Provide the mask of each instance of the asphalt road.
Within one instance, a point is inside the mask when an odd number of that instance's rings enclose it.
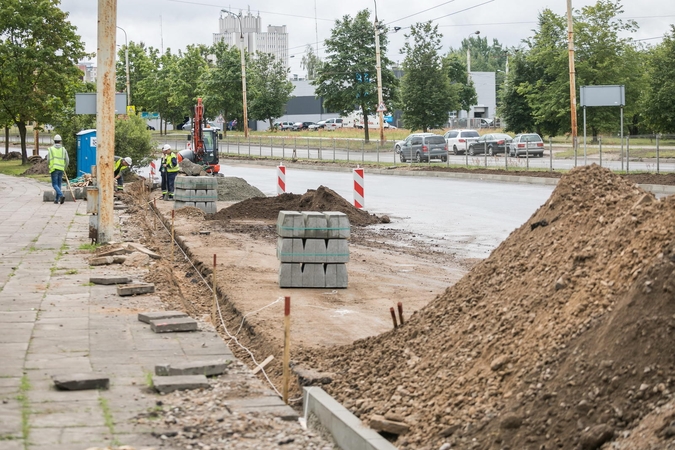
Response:
[[[478,180],[460,180],[434,177],[373,175],[365,173],[365,210],[378,215],[388,214],[392,223],[376,226],[382,228],[408,231],[414,234],[415,238],[436,244],[439,248],[453,253],[462,258],[484,258],[516,228],[523,224],[550,196],[553,186],[493,182]],[[351,173],[310,170],[287,168],[286,178],[287,192],[303,194],[309,189],[316,189],[322,185],[330,188],[349,201],[353,203],[353,179]],[[240,177],[269,195],[276,195],[276,168],[236,165],[221,165],[221,174]]]

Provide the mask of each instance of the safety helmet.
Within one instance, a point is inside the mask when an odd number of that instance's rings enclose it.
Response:
[[[61,142],[62,139],[60,135],[58,134],[56,134],[53,139],[55,143],[56,142]]]
[[[169,144],[165,144],[162,149],[162,151],[167,151],[171,150],[171,146]]]
[[[125,157],[124,160],[128,166],[131,166],[132,164],[132,159],[129,157]]]

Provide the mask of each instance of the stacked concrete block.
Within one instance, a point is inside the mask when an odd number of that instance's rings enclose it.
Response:
[[[280,262],[279,281],[280,287],[333,288],[346,288],[348,280],[346,266],[349,259],[348,239],[350,235],[350,226],[348,217],[342,212],[309,212],[281,211],[278,216],[277,227],[278,240],[277,255]]]
[[[176,178],[175,182],[174,201],[174,209],[178,209],[189,206],[198,208],[207,213],[212,214],[217,212],[216,202],[218,198],[218,185],[216,177],[206,176],[182,176]]]

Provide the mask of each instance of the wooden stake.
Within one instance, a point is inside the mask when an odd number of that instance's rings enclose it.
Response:
[[[284,403],[288,404],[288,396],[290,376],[290,296],[285,296],[284,321],[284,341],[283,364],[283,378],[282,395]]]
[[[154,202],[154,206],[153,223],[153,230],[156,231],[157,229],[156,221],[157,217],[157,210],[156,203],[156,199],[155,197],[153,204]]]
[[[397,328],[397,321],[395,312],[393,307],[390,307],[390,313],[392,318],[394,330],[395,329]]]
[[[403,311],[402,302],[398,302],[397,307],[398,309],[399,321],[402,326],[404,324]]]
[[[212,319],[214,325],[217,329],[217,310],[218,300],[217,296],[216,277],[216,270],[217,266],[216,259],[216,253],[213,256],[213,272],[212,276],[213,296]]]
[[[275,356],[271,355],[266,358],[266,359],[253,369],[253,374],[256,374],[262,370],[275,358],[273,357]]]
[[[171,232],[171,261],[173,264],[174,260],[174,226],[175,210],[172,210]]]

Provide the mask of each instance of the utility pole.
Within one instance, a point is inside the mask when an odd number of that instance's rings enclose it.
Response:
[[[97,178],[99,191],[98,220],[97,240],[99,244],[107,244],[113,240],[113,186],[114,178],[113,174],[114,152],[115,118],[115,59],[116,37],[114,32],[116,25],[117,0],[98,0],[97,63],[98,70],[97,77],[97,116],[96,120],[97,138]]]
[[[378,94],[378,105],[377,109],[379,117],[379,124],[380,142],[383,146],[385,142],[384,133],[384,112],[383,105],[384,107],[381,74],[381,59],[379,37],[379,25],[377,17],[377,7],[376,0],[374,0],[375,8],[374,30],[375,32],[376,60],[377,86]]]
[[[574,45],[572,8],[572,4],[571,0],[567,0],[568,39],[569,61],[570,96],[571,122],[571,131],[575,160],[575,167],[577,164],[577,121],[576,98],[575,73],[574,50]]]

